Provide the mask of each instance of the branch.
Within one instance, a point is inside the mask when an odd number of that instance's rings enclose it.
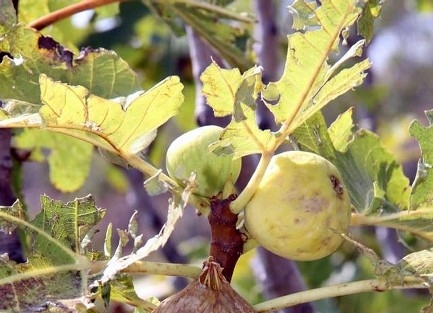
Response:
[[[48,26],[53,24],[61,20],[69,17],[77,13],[87,10],[93,9],[97,7],[107,5],[112,3],[126,1],[124,0],[81,0],[83,1],[68,6],[66,7],[50,13],[35,20],[30,22],[28,26],[33,28],[37,30],[41,30]]]
[[[424,282],[419,279],[408,278],[400,285],[390,285],[385,281],[375,279],[346,283],[314,289],[293,294],[263,302],[254,306],[255,309],[260,313],[266,312],[292,306],[297,304],[315,301],[322,299],[366,292],[380,292],[395,289],[423,289],[428,288]]]

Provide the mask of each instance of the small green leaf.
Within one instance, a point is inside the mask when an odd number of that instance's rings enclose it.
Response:
[[[357,23],[358,25],[358,32],[366,39],[366,43],[369,44],[373,36],[374,32],[374,21],[379,17],[381,13],[382,5],[381,6],[382,1],[378,0],[368,0],[366,4],[364,4],[363,11]]]
[[[82,240],[80,244],[80,251],[85,252],[89,244],[92,243],[94,235],[99,232],[99,230],[95,228],[89,230]]]
[[[138,211],[134,211],[134,212],[129,221],[128,226],[128,231],[130,236],[135,239],[139,234],[138,233],[138,222],[137,218],[138,214]]]
[[[153,196],[161,194],[167,192],[169,187],[167,184],[160,180],[160,175],[162,174],[162,170],[159,170],[156,174],[147,179],[143,184],[146,191],[150,196]]]
[[[26,214],[24,209],[20,201],[16,200],[12,206],[0,206],[0,212],[3,212],[11,216],[24,220],[26,220]],[[17,224],[5,219],[0,218],[0,231],[6,233],[10,233],[14,231],[18,226]]]
[[[412,275],[416,277],[419,277],[423,279],[431,286],[432,282],[433,274],[433,250],[421,250],[407,255],[401,259],[398,263],[399,268],[407,275]]]
[[[429,126],[424,126],[417,121],[415,121],[411,124],[409,129],[411,136],[415,137],[417,140],[421,149],[422,157],[418,162],[418,167],[416,176],[413,185],[411,197],[411,209],[416,209],[422,207],[432,207],[433,197],[431,191],[433,187],[433,124],[433,110],[426,112],[429,122]]]
[[[112,255],[112,223],[109,223],[107,227],[106,233],[104,241],[104,255],[106,258],[110,258]]]
[[[134,287],[132,275],[121,275],[115,280],[109,283],[111,288],[110,297],[111,301],[117,301],[121,303],[128,303],[132,305],[141,309],[141,312],[151,313],[156,307],[156,304],[151,301],[141,299],[137,294]]]

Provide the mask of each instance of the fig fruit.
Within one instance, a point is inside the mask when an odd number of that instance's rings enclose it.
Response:
[[[312,153],[300,151],[289,151],[274,156],[271,161],[257,190],[245,208],[245,226],[252,237],[266,249],[284,258],[303,261],[320,259],[331,254],[339,247],[343,240],[341,233],[346,233],[350,223],[351,209],[349,195],[343,184],[342,178],[336,167],[323,157]]]
[[[218,140],[223,129],[221,127],[213,126],[206,126],[195,129],[184,134],[175,139],[169,147],[167,151],[166,162],[166,167],[169,175],[182,186],[185,186],[185,182],[190,178],[192,172],[196,172],[196,181],[197,189],[195,193],[201,196],[210,197],[214,196],[223,190],[225,184],[228,180],[235,182],[239,175],[241,168],[241,159],[234,159],[229,155],[218,155],[209,150],[209,145]]]
[[[233,289],[223,275],[221,266],[210,257],[204,263],[204,267],[201,274],[186,287],[177,293],[161,302],[159,306],[151,312],[154,313],[207,313],[211,312],[220,313],[253,313],[257,312],[254,308]]]

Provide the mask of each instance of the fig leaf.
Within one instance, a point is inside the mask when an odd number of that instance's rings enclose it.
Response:
[[[251,154],[266,151],[275,144],[275,134],[268,130],[260,130],[257,125],[255,117],[256,102],[258,95],[263,90],[263,85],[261,81],[261,67],[255,67],[247,71],[242,76],[238,69],[230,70],[222,69],[214,62],[202,73],[201,78],[203,85],[203,93],[206,97],[209,104],[213,109],[216,116],[220,116],[233,115],[232,121],[225,129],[221,136],[221,140],[212,145],[212,149],[217,153],[233,154],[234,159]]]
[[[40,76],[41,99],[44,104],[40,109],[39,113],[24,116],[18,119],[13,118],[1,121],[0,127],[42,127],[46,129],[66,134],[91,143],[98,147],[114,153],[135,154],[147,147],[150,142],[149,138],[155,138],[150,135],[161,125],[177,113],[183,100],[182,90],[183,86],[180,82],[178,77],[173,76],[166,79],[144,93],[136,94],[123,104],[117,101],[105,99],[91,94],[88,89],[81,86],[72,86],[55,81],[44,75]]]
[[[364,71],[371,65],[368,61],[363,61],[349,68],[335,74],[337,70],[344,61],[358,55],[363,42],[356,43],[356,48],[348,50],[341,60],[331,67],[327,62],[330,53],[337,51],[341,35],[344,39],[347,34],[347,30],[357,19],[361,11],[356,1],[326,1],[316,8],[301,1],[295,1],[291,7],[294,16],[295,28],[302,28],[305,32],[297,32],[288,36],[288,52],[284,72],[279,81],[270,83],[265,89],[262,94],[266,104],[275,117],[277,122],[289,124],[286,133],[290,133],[316,112],[325,106],[331,100],[357,86],[362,82],[365,75]],[[275,91],[278,91],[278,103],[272,103],[275,98]],[[307,18],[306,10],[310,10]],[[268,95],[268,89],[272,94]]]
[[[81,250],[81,244],[86,237],[94,231],[94,227],[104,216],[104,210],[96,207],[93,198],[89,196],[77,199],[67,203],[52,200],[47,196],[41,196],[41,211],[32,221],[27,221],[23,215],[18,201],[11,207],[0,207],[0,219],[8,222],[8,228],[12,224],[22,232],[22,236],[27,239],[22,241],[31,243],[31,249],[27,249],[27,263],[16,264],[3,255],[0,259],[0,291],[3,296],[3,300],[0,304],[0,310],[4,309],[18,311],[38,311],[45,306],[48,298],[54,303],[58,300],[78,297],[82,294],[85,280],[91,263],[81,255],[88,253],[87,249]]]

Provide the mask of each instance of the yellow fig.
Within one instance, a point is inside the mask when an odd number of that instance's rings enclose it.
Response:
[[[312,153],[300,151],[289,151],[274,156],[271,161],[257,190],[245,208],[245,226],[252,237],[261,245],[268,250],[282,257],[294,260],[314,260],[322,258],[332,253],[339,247],[343,240],[341,233],[346,233],[350,224],[351,208],[349,194],[344,186],[342,178],[336,167],[323,157]]]

